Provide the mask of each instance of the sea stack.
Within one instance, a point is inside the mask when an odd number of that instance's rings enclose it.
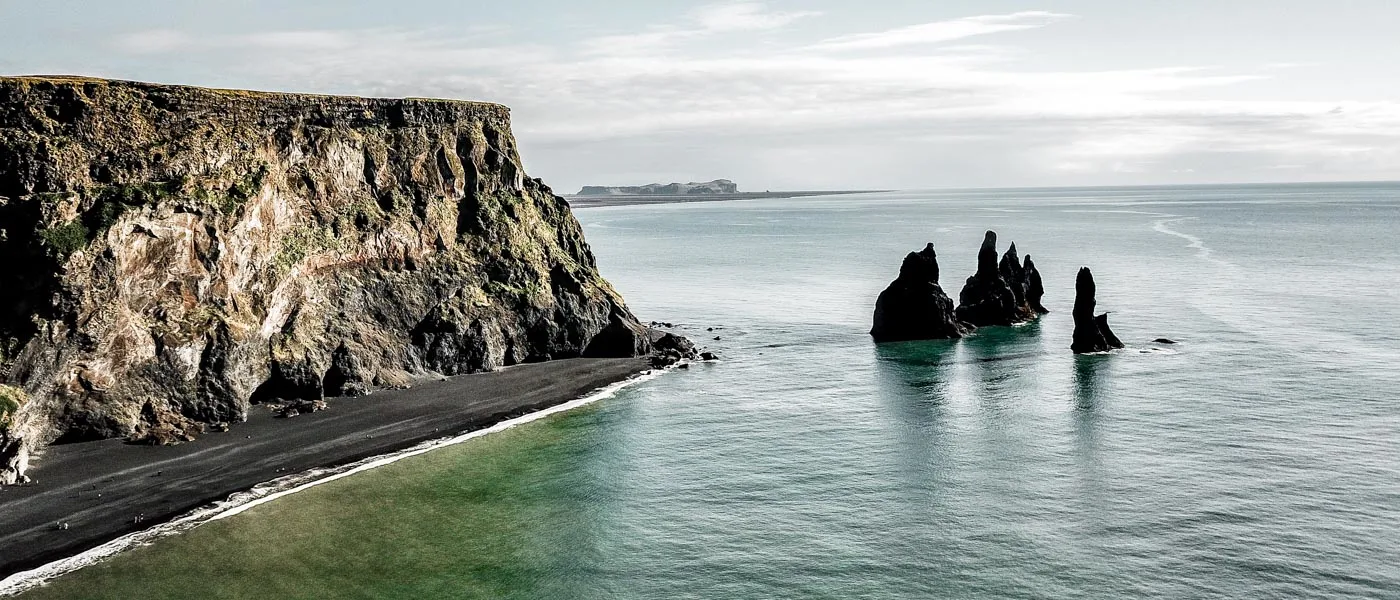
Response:
[[[877,343],[916,340],[941,339],[957,339],[970,332],[971,328],[956,319],[953,302],[939,285],[939,268],[933,244],[929,243],[923,251],[910,253],[904,260],[898,277],[878,298],[874,315],[874,325],[870,333]]]
[[[1037,314],[1043,315],[1051,312],[1041,304],[1045,293],[1041,275],[1032,260],[1031,255],[1026,255],[1022,268],[1025,278],[1026,289],[1025,296],[1026,305]]]
[[[506,107],[488,103],[422,99],[375,99],[220,90],[70,77],[0,77],[0,329],[0,389],[5,390],[0,427],[0,484],[22,481],[30,453],[57,439],[128,438],[157,444],[193,438],[210,425],[241,422],[260,399],[317,400],[516,364],[580,356],[632,356],[650,352],[653,340],[598,271],[595,260],[566,201],[524,171]]]
[[[978,271],[968,279],[960,294],[960,303],[956,311],[957,319],[977,327],[1012,325],[1032,320],[1038,315],[1026,302],[1027,290],[1025,268],[1020,264],[1013,244],[1004,258],[998,264],[997,235],[992,231],[987,231],[978,256]]]
[[[1084,267],[1078,273],[1076,285],[1076,297],[1073,313],[1075,326],[1073,336],[1072,351],[1077,354],[1103,352],[1113,349],[1123,348],[1124,344],[1113,334],[1108,325],[1107,314],[1095,316],[1094,311],[1096,304],[1096,287],[1090,268]]]

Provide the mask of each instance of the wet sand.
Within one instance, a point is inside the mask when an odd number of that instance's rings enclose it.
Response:
[[[131,532],[162,523],[191,510],[278,477],[320,467],[335,466],[407,448],[421,442],[487,427],[495,423],[580,398],[595,390],[648,370],[645,359],[571,359],[508,368],[497,372],[456,377],[400,390],[381,391],[365,397],[330,399],[330,410],[289,419],[277,418],[265,407],[254,406],[247,423],[237,424],[228,433],[209,433],[194,442],[170,447],[137,446],[115,440],[51,446],[30,472],[34,484],[0,489],[0,578],[74,555]],[[56,527],[61,521],[69,524],[65,531]]]

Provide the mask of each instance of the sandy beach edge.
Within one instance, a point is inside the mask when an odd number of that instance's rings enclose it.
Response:
[[[61,576],[98,563],[124,551],[240,513],[267,502],[361,472],[597,402],[631,386],[657,377],[668,370],[649,368],[642,359],[573,359],[510,368],[492,373],[464,376],[403,390],[381,392],[370,397],[336,401],[325,414],[324,424],[296,423],[255,412],[244,426],[222,436],[221,444],[199,449],[199,443],[163,448],[132,446],[114,440],[84,444],[83,452],[61,452],[61,463],[90,462],[94,455],[117,453],[112,476],[102,477],[101,465],[87,464],[88,473],[63,472],[58,485],[29,495],[18,503],[0,494],[0,521],[26,524],[0,537],[0,598],[20,594]],[[176,482],[175,489],[153,489],[153,484],[123,486],[105,502],[87,488],[111,490],[116,475],[128,482]],[[60,530],[51,515],[58,511],[72,513],[75,520],[101,518],[101,526]],[[199,471],[186,478],[220,480],[192,486],[163,473],[180,470],[181,460]],[[277,460],[279,454],[301,442],[317,450],[297,460]],[[125,521],[114,529],[112,520],[145,507],[151,511],[140,524]],[[85,537],[67,545],[43,542],[75,530]],[[270,433],[273,443],[260,448],[243,440]],[[290,474],[267,476],[245,484],[255,472]],[[163,515],[155,501],[180,508]],[[122,493],[143,494],[137,507],[135,498],[124,498]],[[297,468],[274,467],[285,462]],[[79,506],[85,500],[98,506]]]

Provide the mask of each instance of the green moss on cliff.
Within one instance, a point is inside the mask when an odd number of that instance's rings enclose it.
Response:
[[[91,209],[85,214],[83,219],[92,236],[89,241],[104,234],[127,210],[156,204],[175,197],[179,194],[180,184],[176,182],[143,182],[134,184],[103,186],[95,190],[95,200]]]
[[[227,196],[233,202],[240,204],[256,197],[261,191],[268,172],[265,164],[257,170],[251,172],[239,179],[229,188]],[[224,212],[232,212],[230,209]]]
[[[65,259],[72,254],[86,247],[90,241],[90,230],[79,220],[74,220],[57,226],[41,230],[39,234],[44,244],[55,256]]]
[[[336,236],[334,232],[326,228],[320,227],[302,227],[294,230],[281,239],[279,249],[272,262],[279,273],[286,273],[294,266],[309,256],[330,250],[339,250],[343,248],[344,240]]]
[[[21,406],[25,403],[26,397],[22,390],[12,386],[0,385],[0,434],[6,432],[11,424],[15,415]]]

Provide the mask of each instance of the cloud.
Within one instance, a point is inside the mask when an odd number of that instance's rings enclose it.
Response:
[[[157,29],[122,35],[118,36],[114,41],[114,45],[120,50],[138,54],[145,54],[166,53],[187,47],[194,42],[193,38],[187,34],[177,31]]]
[[[974,36],[1052,26],[1070,17],[1044,11],[974,16],[874,33],[857,33],[820,40],[794,27],[812,14],[772,11],[757,2],[740,2],[708,6],[638,31],[551,43],[518,43],[507,35],[468,35],[443,29],[300,30],[193,36],[160,30],[116,37],[114,49],[143,61],[170,54],[223,76],[216,84],[384,96],[430,96],[497,101],[511,106],[531,170],[563,188],[590,183],[640,180],[639,171],[677,180],[686,168],[696,180],[725,176],[760,186],[810,185],[884,187],[1069,184],[1138,181],[1156,176],[1168,180],[1230,180],[1250,171],[1316,179],[1400,171],[1400,102],[1285,101],[1229,92],[1257,81],[1290,75],[1274,68],[1240,72],[1201,64],[1094,70],[1027,68],[1017,62],[1033,48],[947,43]],[[1267,169],[1281,164],[1310,166],[1299,170]]]
[[[786,12],[771,12],[762,2],[738,1],[705,5],[691,11],[688,15],[689,22],[682,25],[657,25],[640,32],[602,36],[583,41],[582,47],[591,54],[610,55],[635,55],[671,49],[678,45],[728,33],[769,31],[783,28],[803,18],[818,16],[823,13],[812,11]]]
[[[713,32],[767,30],[784,27],[800,19],[822,15],[817,11],[770,12],[762,2],[740,1],[703,6],[691,12],[690,17],[704,30]]]
[[[814,47],[829,50],[883,49],[912,45],[941,43],[975,36],[1045,27],[1072,17],[1072,15],[1041,11],[1027,11],[1008,14],[976,16],[921,24],[874,33],[853,34],[832,38],[819,43]]]

